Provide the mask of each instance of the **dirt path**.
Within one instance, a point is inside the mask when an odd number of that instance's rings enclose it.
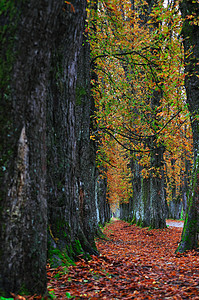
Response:
[[[185,256],[174,253],[181,236],[182,228],[171,227],[161,230],[149,230],[146,228],[140,228],[121,221],[117,220],[105,227],[104,232],[110,240],[97,240],[97,247],[100,252],[100,257],[93,256],[92,260],[86,261],[81,258],[75,265],[68,268],[63,267],[56,269],[49,269],[48,273],[49,279],[49,291],[54,293],[59,300],[71,298],[72,299],[83,299],[87,300],[104,299],[111,300],[124,299],[156,299],[160,300],[169,299],[173,300],[190,299],[199,300],[199,253],[193,252],[187,252]]]
[[[167,226],[168,225],[169,226],[183,228],[184,224],[184,221],[175,220],[169,219],[166,221]]]
[[[168,219],[166,222],[166,223],[168,226],[177,227],[183,228],[184,224],[184,221],[175,220],[171,219]],[[113,221],[117,221],[118,219],[113,217],[111,220]]]

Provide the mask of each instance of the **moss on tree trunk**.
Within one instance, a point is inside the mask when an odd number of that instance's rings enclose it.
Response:
[[[185,54],[185,83],[187,98],[188,108],[190,112],[193,137],[194,164],[191,187],[189,192],[188,205],[185,222],[182,235],[181,241],[176,251],[179,252],[183,252],[189,249],[195,249],[199,247],[198,243],[199,237],[199,165],[199,118],[198,120],[199,112],[199,65],[199,28],[198,24],[195,19],[199,13],[199,5],[197,1],[183,0],[180,4],[181,13],[184,19],[183,27],[182,32]]]

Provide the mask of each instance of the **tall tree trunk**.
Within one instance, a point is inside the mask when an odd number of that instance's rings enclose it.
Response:
[[[99,223],[103,226],[104,226],[106,222],[110,221],[111,216],[110,205],[106,199],[107,183],[107,179],[105,178],[101,178],[99,174],[96,179],[96,188],[95,190],[96,194],[95,198],[97,203],[98,209],[98,223]]]
[[[97,224],[105,225],[105,221],[106,222],[110,220],[110,204],[106,201],[107,181],[105,178],[103,180],[100,176],[100,172],[101,172],[99,169],[95,168],[95,204],[97,215],[96,214],[97,220]],[[90,131],[91,135],[96,128],[96,124],[93,118],[96,109],[95,105],[95,101],[92,95],[92,89],[99,84],[98,83],[98,77],[95,71],[96,67],[97,66],[95,61],[94,60],[90,66],[91,67],[90,71],[91,87],[90,85],[91,90],[90,101],[90,123],[91,121],[90,127],[91,133]],[[96,24],[97,20],[98,2],[98,0],[91,0],[90,2],[90,6],[89,8],[95,12],[95,17],[93,17],[92,22],[92,29],[95,34],[97,34]],[[96,155],[97,147],[97,143],[94,141],[90,141],[91,151],[92,153],[95,149],[95,157]],[[96,230],[99,232],[99,228]]]
[[[181,201],[182,195],[182,191],[177,191],[177,188],[175,175],[174,166],[176,162],[176,159],[172,159],[171,161],[172,175],[170,180],[171,190],[171,199],[169,202],[169,218],[176,219],[180,219],[183,206],[183,202]],[[182,187],[179,188],[182,189]]]
[[[78,62],[78,72],[76,92],[76,106],[75,110],[76,116],[76,125],[77,147],[76,155],[77,159],[76,170],[76,174],[78,185],[80,198],[80,217],[83,227],[84,233],[88,241],[95,247],[94,240],[98,224],[97,216],[98,204],[95,200],[96,176],[96,150],[95,141],[90,139],[90,135],[92,128],[92,124],[91,117],[94,113],[94,100],[91,96],[90,87],[90,46],[85,37],[84,36],[83,46],[81,50]]]
[[[150,183],[149,178],[143,178],[142,173],[141,175],[142,167],[138,162],[137,160],[132,160],[131,167],[132,172],[133,176],[132,185],[133,183],[133,195],[132,200],[131,200],[133,204],[132,207],[133,218],[132,219],[133,223],[136,223],[137,225],[145,227],[146,226],[150,226]]]
[[[194,249],[198,248],[199,234],[199,118],[198,120],[199,112],[199,43],[199,30],[198,21],[194,21],[197,17],[199,13],[199,6],[198,2],[193,1],[189,0],[183,0],[180,7],[184,21],[182,32],[185,54],[185,84],[187,96],[188,109],[189,109],[191,117],[191,122],[193,135],[194,157],[194,164],[192,181],[189,194],[188,201],[188,208],[186,213],[186,217],[182,235],[180,243],[177,250],[179,252],[183,252],[189,249]]]
[[[47,87],[52,45],[56,30],[57,18],[62,8],[62,1],[47,1],[31,0],[27,1],[7,1],[6,6],[2,8],[1,20],[4,25],[2,38],[3,44],[1,55],[2,68],[3,97],[1,103],[1,114],[0,131],[1,141],[0,145],[1,169],[0,185],[1,193],[0,204],[1,208],[0,213],[0,293],[9,295],[10,291],[17,293],[22,292],[43,294],[46,290],[46,260],[47,236],[46,232],[47,222],[47,211],[45,182],[46,176],[46,139],[45,135],[46,121],[46,103]]]
[[[82,45],[83,41],[83,32],[85,28],[86,8],[86,1],[77,1],[70,5],[67,3],[60,19],[60,26],[54,46],[53,61],[51,72],[48,99],[48,192],[48,206],[49,236],[48,253],[51,264],[58,265],[76,257],[79,254],[86,252],[93,254],[97,254],[94,242],[94,235],[96,218],[95,197],[95,151],[91,148],[89,127],[90,125],[90,113],[91,105],[89,98],[89,58],[86,47]]]
[[[142,169],[140,165],[135,161],[132,166],[133,182],[133,222],[134,222],[142,226],[149,226],[152,228],[162,228],[166,227],[166,207],[164,185],[163,158],[164,148],[162,145],[158,145],[156,134],[146,141],[146,144],[150,150],[150,169],[153,171],[150,171],[149,178],[143,178],[141,173]],[[162,92],[158,92],[154,90],[151,90],[151,94],[148,100],[151,105],[151,118],[153,118],[155,122],[154,122],[158,129],[159,121],[160,121],[156,113],[159,106],[162,95]],[[153,8],[157,3],[157,1],[148,0],[146,4],[138,6],[137,10],[140,11],[140,18],[142,21],[139,26],[147,26],[147,22],[150,18],[150,14]],[[134,1],[131,1],[132,5],[132,9],[134,9]],[[159,24],[154,24],[154,30],[158,25]],[[153,49],[150,50],[153,52]]]
[[[164,180],[163,159],[163,155],[164,149],[162,146],[158,147],[155,145],[154,147],[154,142],[152,142],[152,146],[155,149],[151,151],[151,165],[152,169],[150,177],[150,227],[153,228],[165,228],[166,226],[166,208],[165,191],[164,192],[165,185]]]
[[[120,219],[124,220],[128,222],[131,222],[133,218],[132,205],[133,205],[132,200],[132,198],[128,200],[130,201],[126,203],[120,203],[119,211],[119,215]]]

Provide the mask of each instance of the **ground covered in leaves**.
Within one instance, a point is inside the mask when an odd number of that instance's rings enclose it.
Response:
[[[131,225],[120,220],[116,220],[107,225],[103,231],[110,240],[100,239],[97,240],[97,246],[100,252],[100,256],[93,256],[91,261],[87,261],[80,259],[75,265],[68,268],[61,267],[57,269],[53,269],[49,268],[48,273],[49,281],[48,288],[50,293],[55,295],[59,299],[130,299],[199,299],[199,252],[190,251],[183,255],[174,254],[181,236],[182,228],[171,227],[161,230],[149,230],[146,228],[141,228]]]

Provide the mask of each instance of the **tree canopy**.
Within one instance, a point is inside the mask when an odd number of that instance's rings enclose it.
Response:
[[[172,199],[172,191],[174,186],[180,194],[183,178],[186,173],[187,160],[192,162],[193,158],[192,132],[190,124],[190,116],[186,101],[186,94],[184,84],[184,51],[181,34],[183,20],[179,10],[179,1],[173,1],[166,3],[162,1],[113,1],[99,1],[97,10],[88,7],[88,29],[92,58],[91,64],[95,64],[95,70],[98,79],[93,88],[93,92],[96,103],[96,110],[95,117],[96,127],[91,137],[99,141],[98,158],[98,164],[102,166],[108,180],[110,202],[127,200],[131,195],[128,168],[130,159],[135,159],[142,167],[142,177],[148,177],[152,172],[154,177],[160,172],[159,168],[151,165],[150,160],[150,154],[154,148],[163,147],[164,172],[166,180],[167,200]],[[125,198],[121,192],[123,187],[126,192]],[[114,182],[112,178],[114,173]]]

